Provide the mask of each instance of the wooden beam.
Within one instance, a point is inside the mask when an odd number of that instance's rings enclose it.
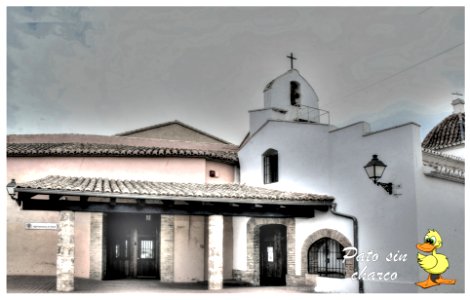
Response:
[[[138,208],[138,209],[142,209],[146,206],[145,201],[145,199],[136,199],[137,204]]]
[[[85,192],[78,191],[56,190],[49,190],[25,188],[16,188],[16,192],[21,192],[40,195],[49,195],[54,194],[64,196],[85,196],[103,198],[108,198],[113,197],[127,199],[137,199],[171,201],[180,200],[190,202],[200,202],[223,203],[231,203],[235,202],[239,204],[253,204],[270,205],[274,204],[273,202],[277,203],[277,205],[284,205],[289,206],[293,205],[311,207],[313,206],[318,207],[331,207],[334,198],[326,198],[322,200],[309,201],[301,200],[291,200],[287,199],[279,200],[274,200],[245,198],[233,199],[235,198],[217,197],[212,198],[191,196],[173,196],[151,195],[142,195],[118,193],[107,193]]]
[[[56,194],[50,194],[49,196],[49,200],[52,201],[56,202],[59,201],[60,197],[62,197],[62,195]]]
[[[203,216],[218,214],[229,216],[271,217],[277,217],[281,218],[288,217],[313,217],[315,209],[313,207],[308,209],[304,206],[288,206],[284,209],[280,210],[278,205],[265,205],[261,208],[256,208],[252,206],[249,210],[247,206],[241,205],[237,207],[231,206],[230,203],[219,203],[209,206],[198,203],[192,203],[188,205],[148,205],[141,206],[134,204],[122,203],[116,204],[113,208],[110,203],[96,202],[92,202],[88,201],[86,207],[82,207],[81,203],[75,201],[63,200],[55,202],[36,200],[23,201],[23,210],[34,210],[55,211],[68,210],[82,212],[98,212],[109,213],[113,212],[130,213],[144,213],[167,214],[196,215],[205,215]]]
[[[109,206],[110,205],[113,209],[116,205],[116,199],[115,197],[111,197],[110,200]]]
[[[34,198],[35,194],[27,193],[23,193],[19,192],[18,194],[18,198],[16,200],[17,205],[21,207],[23,201],[30,200],[33,196]]]
[[[88,196],[80,196],[80,204],[82,208],[86,208],[88,199]]]

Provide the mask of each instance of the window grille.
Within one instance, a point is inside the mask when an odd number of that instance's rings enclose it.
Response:
[[[150,259],[154,258],[154,245],[153,240],[141,240],[140,254],[140,258],[145,259]]]
[[[335,240],[328,238],[322,238],[310,246],[308,253],[308,274],[317,274],[322,277],[345,278],[345,265],[343,261],[343,247],[340,243]]]

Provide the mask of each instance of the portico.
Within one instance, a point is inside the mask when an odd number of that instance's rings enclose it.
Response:
[[[315,216],[315,211],[327,211],[334,199],[329,196],[285,192],[237,184],[213,184],[175,183],[58,176],[49,176],[38,180],[17,184],[15,189],[18,203],[23,210],[60,211],[57,260],[57,290],[63,292],[74,291],[74,216],[76,212],[88,212],[105,217],[112,214],[143,216],[158,216],[160,219],[158,240],[138,238],[138,228],[135,235],[112,244],[104,237],[106,230],[103,230],[104,221],[96,222],[102,226],[97,238],[92,238],[90,249],[113,247],[107,251],[99,251],[96,259],[101,268],[90,270],[96,279],[103,279],[106,271],[104,262],[112,255],[125,258],[133,247],[137,247],[129,261],[158,259],[159,274],[162,281],[172,282],[172,255],[174,248],[174,223],[166,222],[179,215],[202,216],[207,218],[207,240],[206,253],[208,290],[217,290],[223,288],[224,252],[224,217],[242,216],[256,218],[290,218],[301,217],[310,218]]]

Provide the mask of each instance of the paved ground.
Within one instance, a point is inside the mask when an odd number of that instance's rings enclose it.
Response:
[[[102,281],[79,278],[75,278],[75,293],[131,293],[140,292],[147,293],[151,292],[162,293],[310,293],[312,288],[302,287],[260,287],[238,286],[228,282],[221,291],[208,291],[206,283],[163,283],[159,281],[147,279],[147,280],[128,279],[118,280],[108,280]],[[55,277],[51,276],[7,276],[7,293],[57,293],[55,289]]]

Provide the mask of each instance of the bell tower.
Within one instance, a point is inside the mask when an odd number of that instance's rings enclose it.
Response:
[[[298,60],[292,53],[286,57],[290,59],[290,69],[286,72],[269,82],[263,90],[264,98],[264,107],[260,109],[250,111],[250,132],[252,133],[262,126],[267,120],[280,120],[298,122],[307,122],[320,123],[320,111],[318,107],[318,97],[314,90],[304,77],[301,76],[298,70],[294,68],[294,60]]]

